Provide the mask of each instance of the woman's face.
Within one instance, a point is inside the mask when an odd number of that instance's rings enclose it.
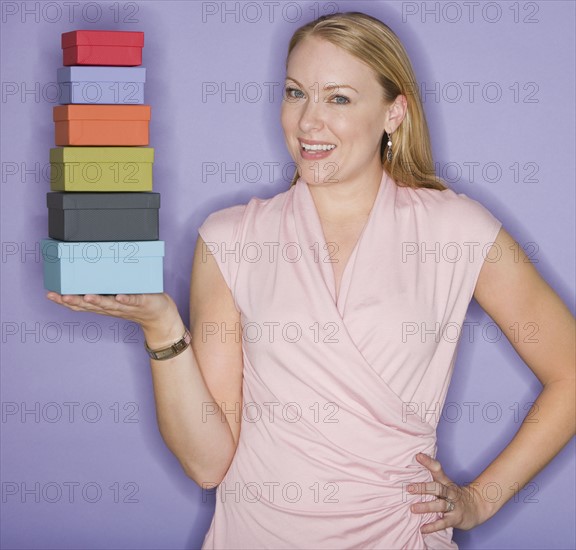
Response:
[[[310,185],[328,185],[347,182],[358,182],[367,177],[380,177],[382,172],[380,145],[384,131],[388,106],[383,97],[383,90],[371,69],[349,53],[325,40],[314,37],[308,37],[299,43],[289,55],[284,100],[282,106],[281,118],[287,147],[299,170],[300,176]]]

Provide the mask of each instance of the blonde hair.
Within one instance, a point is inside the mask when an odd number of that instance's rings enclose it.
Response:
[[[363,62],[373,70],[383,89],[385,102],[391,103],[399,95],[404,95],[407,100],[407,111],[403,121],[393,134],[393,153],[391,162],[386,159],[388,136],[384,133],[381,148],[381,156],[383,168],[398,185],[417,188],[423,187],[441,190],[448,188],[435,174],[428,128],[414,72],[407,54],[399,39],[389,27],[379,20],[359,12],[347,12],[323,16],[297,29],[291,39],[289,44],[287,60],[293,49],[304,39],[312,36],[321,38],[343,49]],[[299,176],[297,170],[290,186],[295,184]]]

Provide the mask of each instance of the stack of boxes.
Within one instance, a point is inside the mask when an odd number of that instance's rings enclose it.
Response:
[[[63,68],[57,70],[61,93],[61,105],[54,107],[55,143],[59,147],[50,150],[51,176],[51,192],[47,193],[49,238],[41,241],[45,288],[63,294],[114,294],[157,293],[163,291],[163,268],[164,242],[159,240],[158,218],[161,195],[152,192],[152,167],[155,149],[148,147],[151,106],[143,104],[146,69],[141,67],[144,36],[143,32],[123,31],[73,31],[62,34]]]

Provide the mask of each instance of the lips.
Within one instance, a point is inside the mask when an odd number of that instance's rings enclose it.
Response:
[[[299,139],[300,149],[300,155],[303,160],[312,160],[314,161],[321,160],[330,156],[337,146],[333,143]]]
[[[317,145],[302,144],[302,149],[306,151],[326,151],[333,150],[336,146],[332,144],[315,144]]]
[[[331,151],[336,148],[336,145],[328,142],[315,141],[309,140],[305,140],[299,139],[300,145],[302,150],[309,153],[322,152],[326,152]]]

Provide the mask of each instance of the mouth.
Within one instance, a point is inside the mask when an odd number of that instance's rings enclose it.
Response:
[[[336,148],[335,144],[325,142],[309,141],[300,140],[300,146],[301,150],[309,153],[320,152],[324,152],[331,151]]]

